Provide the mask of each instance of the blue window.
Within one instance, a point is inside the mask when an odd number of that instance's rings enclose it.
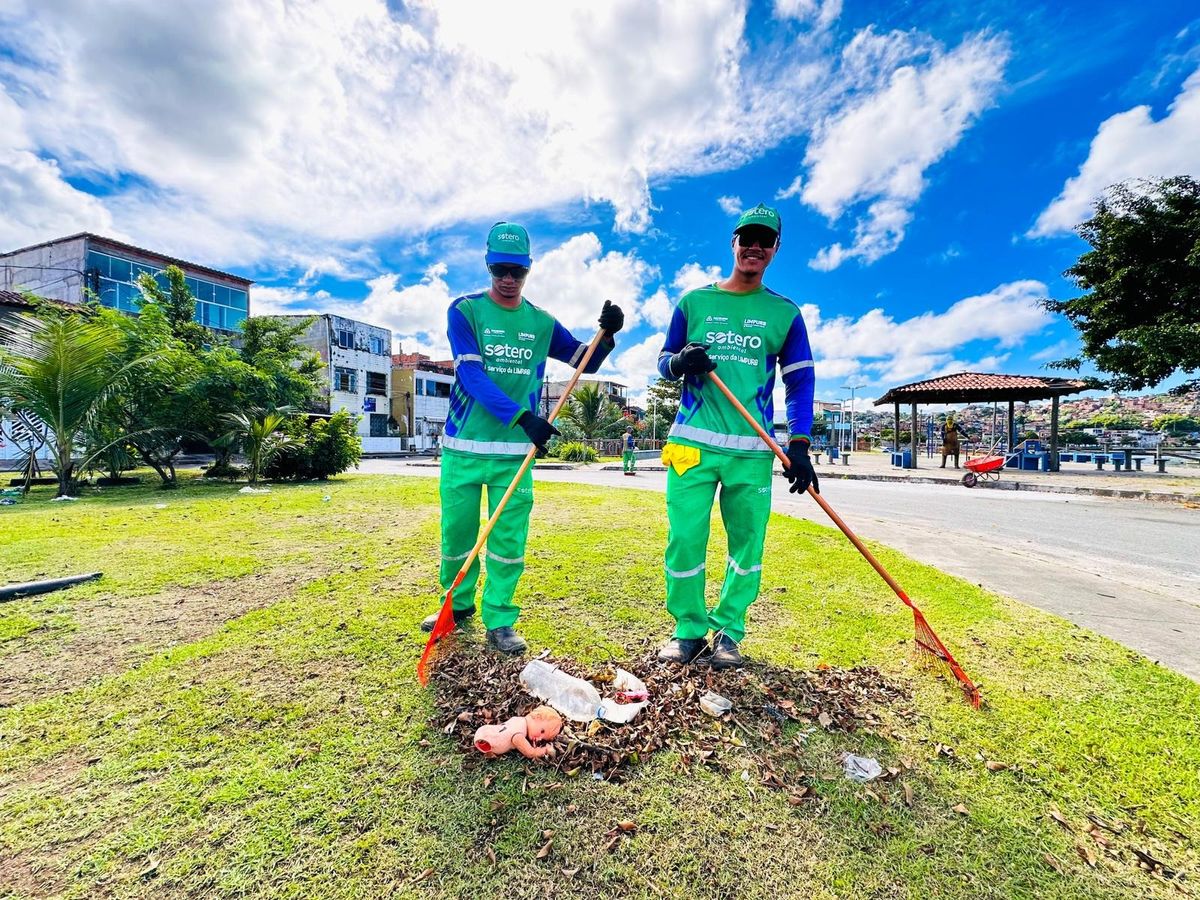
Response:
[[[118,288],[117,283],[106,277],[99,278],[99,296],[101,304],[108,307],[114,308],[118,308]]]
[[[204,302],[209,303],[214,302],[214,292],[215,286],[210,282],[200,280],[198,282],[198,290],[196,294],[197,299]]]
[[[109,265],[109,271],[110,277],[116,281],[125,282],[130,282],[132,273],[131,263],[129,261],[110,256]]]
[[[109,277],[109,257],[95,251],[90,251],[87,253],[86,268],[90,270],[96,270],[101,277]]]
[[[245,311],[248,310],[247,293],[244,291],[230,288],[230,305],[237,309]]]
[[[370,352],[375,355],[387,355],[387,351],[385,348],[385,342],[383,338],[378,336],[372,336],[369,338]]]
[[[221,285],[215,285],[215,302],[219,305],[227,307],[231,305],[230,300],[230,291],[228,287]]]
[[[226,310],[227,318],[227,328],[232,331],[239,330],[243,321],[247,318],[246,312],[239,310]]]

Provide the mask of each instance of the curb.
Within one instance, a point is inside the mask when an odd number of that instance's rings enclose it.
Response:
[[[964,487],[960,481],[930,477],[866,474],[817,469],[817,475],[822,479],[859,480],[881,482],[929,484],[963,488],[969,490],[981,489],[1088,495],[1124,499],[1182,503],[1200,503],[1200,495],[1114,488],[1099,488],[1053,485],[1043,485],[1010,480],[978,483],[974,489]],[[639,471],[656,472],[666,472],[666,466],[638,466]],[[621,471],[620,467],[615,465],[601,467],[601,471]]]

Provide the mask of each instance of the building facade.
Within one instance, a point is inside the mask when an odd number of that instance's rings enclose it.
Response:
[[[629,407],[627,396],[627,386],[610,380],[596,379],[580,379],[575,386],[576,391],[585,386],[592,386],[598,388],[601,394],[618,407],[623,413],[627,413],[634,408]],[[547,415],[561,397],[569,381],[548,381],[544,383],[542,398],[543,415]],[[634,410],[635,416],[638,411]]]
[[[299,338],[299,342],[315,351],[325,366],[326,377],[315,412],[332,414],[343,409],[358,417],[358,430],[365,453],[394,452],[401,448],[390,422],[392,398],[391,381],[391,333],[389,329],[330,314],[314,316],[279,316],[285,319],[313,318],[305,333]]]
[[[143,272],[152,275],[163,288],[167,287],[164,269],[173,264],[184,272],[188,286],[196,299],[195,321],[217,332],[235,333],[249,313],[251,280],[90,233],[85,232],[0,254],[0,288],[12,291],[25,290],[42,297],[76,305],[84,303],[90,290],[102,305],[136,314],[140,292],[135,282]]]
[[[405,449],[418,450],[429,450],[439,445],[448,414],[451,389],[454,382],[454,371],[452,360],[435,361],[423,354],[401,354],[392,356],[393,393],[392,398],[392,417],[398,424],[404,440]]]

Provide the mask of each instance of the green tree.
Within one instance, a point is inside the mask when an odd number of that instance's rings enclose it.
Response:
[[[1200,418],[1178,414],[1163,414],[1154,419],[1151,426],[1154,430],[1167,432],[1172,435],[1188,434],[1200,430]]]
[[[163,313],[172,335],[195,353],[217,342],[216,334],[195,321],[195,298],[186,284],[186,276],[178,266],[170,265],[163,272],[168,284],[166,291],[151,274],[143,273],[136,279],[141,296],[141,304],[154,303]]]
[[[85,469],[108,447],[126,438],[118,432],[108,444],[95,444],[87,451],[88,434],[99,422],[111,399],[123,390],[153,358],[147,355],[123,359],[124,339],[121,332],[111,327],[110,322],[74,312],[47,313],[42,317],[22,316],[18,325],[0,323],[0,342],[9,345],[0,350],[0,396],[7,407],[37,415],[45,424],[50,435],[54,469],[58,480],[58,497],[71,495],[76,469]]]
[[[1076,230],[1091,247],[1064,274],[1086,293],[1070,300],[1044,300],[1046,309],[1064,314],[1078,330],[1082,341],[1081,355],[1051,363],[1049,367],[1078,369],[1086,358],[1108,377],[1088,379],[1092,386],[1124,390],[1140,390],[1154,386],[1176,373],[1190,374],[1200,371],[1200,182],[1188,175],[1114,185],[1097,204],[1094,215]],[[1181,393],[1200,387],[1200,378],[1193,378],[1172,391]]]
[[[289,415],[293,410],[287,407],[273,410],[258,409],[228,414],[225,419],[230,428],[226,435],[226,442],[231,446],[240,446],[247,459],[247,471],[250,484],[256,484],[260,475],[271,463],[277,454],[290,443],[291,439],[283,430]]]
[[[595,384],[586,384],[576,388],[571,394],[559,418],[580,434],[583,438],[592,439],[613,437],[620,433],[624,425],[624,419],[620,408],[609,400]]]
[[[1101,413],[1094,416],[1082,425],[1086,428],[1101,428],[1111,430],[1132,430],[1140,428],[1142,424],[1141,420],[1134,416],[1117,413]]]

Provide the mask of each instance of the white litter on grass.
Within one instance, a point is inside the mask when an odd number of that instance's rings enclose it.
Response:
[[[330,502],[332,498],[328,495],[322,497],[322,502]]]
[[[239,490],[238,493],[245,494],[264,494],[272,492],[269,488],[258,488],[247,485]]]
[[[64,495],[52,498],[51,502],[55,502],[64,501],[73,502],[78,500],[78,497]]]
[[[162,503],[161,503],[153,505],[155,509],[164,509],[168,508],[168,504]]]
[[[842,758],[844,772],[847,778],[857,783],[862,784],[872,781],[880,776],[883,770],[879,762],[872,758],[861,757],[847,752]]]

